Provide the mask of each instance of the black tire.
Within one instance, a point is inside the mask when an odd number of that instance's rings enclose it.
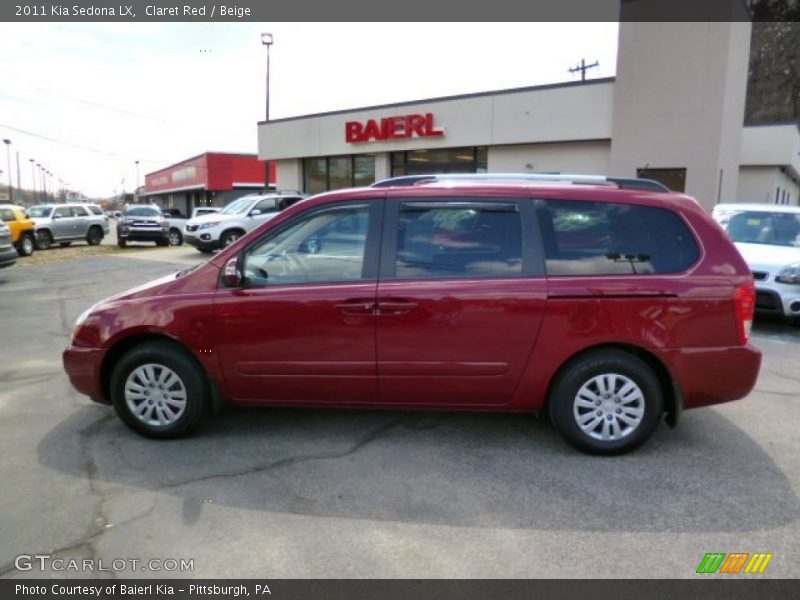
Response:
[[[59,242],[59,246],[62,247],[69,247],[71,244],[71,242]]]
[[[652,435],[663,417],[664,394],[657,376],[647,364],[636,356],[617,350],[600,350],[585,355],[566,365],[556,378],[548,400],[550,418],[557,431],[572,446],[584,452],[601,455],[616,455],[628,452],[640,446]],[[584,420],[583,430],[578,422],[579,418]],[[636,413],[643,408],[643,414],[637,417]],[[629,381],[634,384],[634,388],[628,386]],[[629,421],[637,422],[634,427]]]
[[[87,233],[86,239],[87,243],[91,246],[95,246],[99,245],[102,241],[104,236],[102,229],[98,226],[92,226]]]
[[[211,404],[207,383],[202,368],[188,352],[173,343],[157,341],[143,343],[126,352],[114,366],[110,380],[110,396],[115,410],[122,421],[132,429],[143,436],[158,439],[172,439],[187,435],[198,428],[209,412]],[[174,384],[166,391],[159,390],[157,385],[148,387],[140,385],[136,371],[146,365],[153,365],[152,371],[156,376],[164,372],[158,369],[168,369],[178,378],[180,385]],[[172,423],[159,425],[146,422],[148,418],[153,419],[167,414],[168,400],[163,394],[176,393],[182,390],[185,396],[185,404],[180,414],[177,408],[171,416],[178,415]],[[132,396],[127,401],[125,394],[126,383],[130,383],[132,390],[140,388],[148,392],[147,396],[142,395],[141,401]],[[143,416],[138,418],[131,407],[142,407]],[[163,406],[157,403],[163,399]]]
[[[35,244],[37,250],[46,250],[50,248],[53,242],[52,234],[47,230],[41,230],[36,233],[36,237]]]
[[[170,244],[169,240],[156,240],[156,246],[161,247],[165,247],[170,245]]]
[[[175,228],[171,228],[169,232],[169,246],[179,246],[183,244],[183,237],[179,229]]]
[[[220,241],[221,247],[224,248],[230,245],[236,241],[244,235],[243,231],[236,230],[230,230],[232,231],[227,231],[221,236]]]
[[[20,256],[28,256],[32,255],[35,249],[35,239],[33,234],[27,232],[22,234],[19,240],[18,244],[17,251]]]
[[[118,247],[123,249],[127,247],[127,240],[124,238],[118,238],[118,239],[117,243]]]

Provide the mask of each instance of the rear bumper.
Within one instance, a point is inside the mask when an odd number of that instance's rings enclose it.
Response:
[[[106,396],[103,389],[101,374],[101,366],[105,351],[100,349],[92,348],[83,348],[70,345],[64,351],[62,355],[63,366],[73,387],[79,392],[90,397],[93,401],[109,405],[110,401]]]
[[[717,404],[744,398],[752,391],[758,377],[761,361],[761,351],[749,345],[743,346],[716,348],[690,348],[661,351],[663,361],[670,368],[674,380],[678,382],[683,396],[683,407],[687,409]]]
[[[4,268],[12,266],[17,262],[18,257],[18,253],[13,246],[10,246],[5,249],[0,250],[0,268]]]

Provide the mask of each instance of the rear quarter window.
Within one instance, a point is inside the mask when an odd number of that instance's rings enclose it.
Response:
[[[550,200],[537,202],[537,214],[541,230],[547,274],[551,276],[640,275],[683,272],[696,262],[699,256],[699,249],[693,234],[678,215],[668,209],[619,203]]]

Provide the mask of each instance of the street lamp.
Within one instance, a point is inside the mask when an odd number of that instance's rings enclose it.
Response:
[[[33,189],[33,194],[34,204],[38,203],[36,188],[35,167],[34,169],[35,162],[35,158],[30,158],[32,179]]]
[[[134,202],[137,203],[139,202],[139,183],[140,179],[139,174],[139,160],[135,160],[136,172],[136,180],[134,194],[135,194],[135,198]]]
[[[269,121],[270,115],[269,116],[270,94],[270,48],[273,43],[273,35],[270,33],[262,33],[261,36],[262,45],[266,46],[267,52],[266,84],[266,121]]]
[[[9,196],[9,200],[12,204],[13,202],[12,179],[11,168],[10,151],[11,139],[3,139],[3,143],[6,145],[7,151],[8,178],[9,182],[8,188]]]

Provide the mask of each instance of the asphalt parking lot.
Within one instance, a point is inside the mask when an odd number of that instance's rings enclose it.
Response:
[[[763,577],[799,577],[800,533],[800,330],[777,322],[756,322],[753,339],[765,354],[757,389],[744,401],[685,413],[677,431],[663,426],[646,446],[631,455],[608,459],[581,455],[562,443],[544,420],[518,415],[258,409],[229,409],[191,439],[154,442],[133,434],[108,410],[73,392],[61,367],[61,354],[78,314],[101,298],[206,258],[187,246],[177,248],[113,253],[6,269],[0,281],[0,576],[11,577],[89,576],[318,578],[337,577],[696,577],[695,570],[706,552],[769,552],[775,555]],[[82,559],[193,560],[193,572],[125,570],[121,572],[17,571],[14,561],[20,554]]]

